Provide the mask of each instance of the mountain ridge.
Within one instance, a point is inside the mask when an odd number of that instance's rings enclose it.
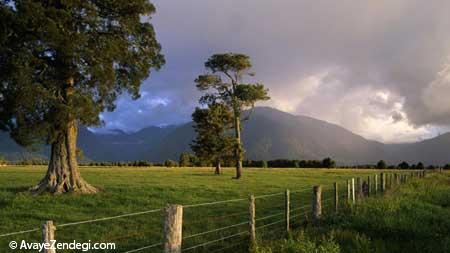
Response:
[[[411,163],[423,162],[429,164],[442,164],[450,162],[450,157],[445,151],[450,145],[450,132],[433,138],[413,143],[388,144],[366,139],[336,124],[306,116],[289,114],[270,107],[256,107],[252,113],[250,120],[244,122],[243,140],[247,159],[258,160],[283,159],[296,159],[305,160],[331,157],[341,164],[353,164],[374,163],[382,159],[392,163],[397,163],[404,160]],[[150,126],[133,133],[127,133],[121,130],[115,130],[110,133],[96,133],[85,127],[80,127],[78,142],[79,146],[90,159],[98,161],[120,161],[139,160],[162,161],[168,159],[177,159],[181,153],[190,151],[189,145],[195,136],[191,121],[177,126],[160,127]],[[0,131],[0,153],[10,157],[23,157],[28,152],[20,147],[11,140],[6,133]],[[46,155],[45,149],[33,154]]]

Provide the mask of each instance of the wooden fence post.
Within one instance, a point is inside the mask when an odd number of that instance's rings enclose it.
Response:
[[[357,179],[357,200],[360,201],[362,200],[363,196],[363,185],[362,180],[359,176]]]
[[[386,190],[386,175],[385,173],[381,173],[380,180],[381,178],[381,185],[380,189],[381,187],[381,192],[383,192],[383,194]]]
[[[318,223],[320,219],[322,214],[321,197],[322,191],[321,186],[314,186],[313,189],[313,196],[312,207],[313,219],[316,224]]]
[[[165,215],[164,238],[164,253],[181,253],[182,237],[183,210],[183,205],[168,204],[165,209]]]
[[[352,180],[352,202],[353,206],[355,203],[355,199],[356,201],[355,196],[355,180],[354,178],[350,179]]]
[[[347,180],[347,201],[349,205],[351,198],[351,185],[350,180]]]
[[[47,243],[50,245],[52,245],[52,241],[55,240],[55,232],[56,228],[53,223],[53,221],[49,220],[50,221],[46,221],[43,225],[42,236],[43,243]],[[56,253],[56,249],[52,248],[46,249],[44,247],[43,252],[44,253]]]
[[[255,218],[256,214],[255,199],[254,195],[250,195],[249,198],[249,223],[250,243],[250,249],[253,249],[256,245],[256,222]]]
[[[371,181],[371,177],[369,174],[368,178],[368,182],[367,180],[368,186],[368,197],[372,196],[371,195],[371,190],[372,186],[370,185],[372,184]]]
[[[286,231],[289,232],[290,228],[290,192],[287,188],[285,198],[285,211],[286,227]]]
[[[375,174],[374,179],[374,185],[375,187],[374,190],[376,196],[378,192],[378,176],[379,175]]]
[[[339,207],[339,194],[338,183],[336,182],[334,184],[334,188],[335,195],[334,197],[335,211],[337,214]]]

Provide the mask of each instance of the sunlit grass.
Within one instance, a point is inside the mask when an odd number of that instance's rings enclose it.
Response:
[[[411,253],[434,252],[450,252],[450,173],[433,174],[424,179],[415,179],[406,184],[391,189],[381,198],[370,198],[359,204],[354,208],[344,210],[337,215],[329,216],[324,220],[321,227],[309,226],[293,233],[289,238],[264,240],[261,244],[258,253],[275,252],[286,253],[291,252],[306,253],[313,252],[340,252],[345,253],[362,252],[391,252],[396,253],[407,252]],[[323,251],[324,244],[329,250]]]
[[[239,180],[232,179],[235,170],[227,167],[220,176],[214,175],[213,168],[159,168],[105,167],[81,167],[81,174],[88,182],[101,189],[100,193],[93,195],[79,195],[73,194],[33,196],[26,190],[41,179],[45,173],[45,166],[30,167],[8,166],[0,168],[0,234],[36,228],[40,228],[44,220],[53,220],[57,225],[69,222],[80,221],[129,213],[162,208],[168,203],[181,204],[192,204],[241,198],[246,199],[249,194],[261,195],[282,192],[288,189],[292,191],[306,189],[305,191],[291,196],[292,207],[310,205],[312,186],[320,184],[324,187],[324,199],[332,197],[332,182],[339,182],[342,194],[346,191],[344,183],[346,179],[359,176],[363,178],[381,172],[370,170],[317,169],[245,169],[243,178]],[[131,249],[161,241],[163,212],[162,212],[62,228],[57,231],[57,239],[65,241],[75,240],[79,241],[115,241],[121,249]],[[246,221],[247,201],[242,201],[198,208],[186,208],[184,214],[184,236]],[[284,195],[257,200],[257,218],[283,211]],[[247,230],[247,225],[230,230],[189,239],[184,242],[186,247],[228,234]],[[40,231],[29,235],[0,238],[0,247],[13,238],[17,239],[26,238],[40,240]],[[278,219],[274,218],[260,223],[269,223]]]

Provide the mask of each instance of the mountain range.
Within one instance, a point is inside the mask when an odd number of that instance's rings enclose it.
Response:
[[[434,138],[414,143],[394,144],[386,144],[366,139],[337,125],[309,117],[289,114],[269,107],[256,107],[252,113],[250,119],[243,124],[243,140],[247,158],[252,160],[289,159],[310,160],[331,157],[340,164],[372,164],[382,159],[390,163],[397,163],[404,161],[411,163],[423,162],[427,164],[445,164],[450,162],[450,153],[448,149],[450,145],[450,132]],[[127,133],[120,130],[116,130],[106,134],[94,132],[85,127],[79,127],[78,145],[83,151],[85,156],[91,160],[100,161],[121,161],[144,160],[159,162],[169,159],[177,159],[182,152],[190,152],[189,144],[196,135],[192,127],[192,122],[176,126],[160,127],[150,126],[133,133]],[[0,132],[0,154],[14,160],[29,156],[48,156],[48,148],[44,147],[36,151],[28,151],[20,147],[11,140],[7,133]]]

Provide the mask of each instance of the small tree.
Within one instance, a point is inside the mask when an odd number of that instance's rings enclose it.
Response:
[[[178,163],[176,161],[168,159],[168,161],[167,159],[164,163],[164,166],[170,168],[174,167],[178,167]]]
[[[326,168],[334,168],[336,164],[335,165],[335,161],[330,158],[325,158],[322,162],[323,167]]]
[[[387,168],[387,165],[385,161],[384,160],[380,160],[377,164],[376,168],[379,169],[383,170]]]
[[[192,154],[183,152],[180,156],[179,161],[179,166],[182,167],[190,167],[195,165],[196,161],[196,157],[193,155]]]
[[[242,174],[242,169],[243,149],[241,139],[241,123],[243,110],[253,108],[256,102],[269,99],[267,91],[263,85],[258,83],[243,83],[243,76],[248,75],[254,76],[249,72],[252,66],[250,58],[246,55],[230,53],[225,54],[217,54],[210,57],[205,64],[206,69],[211,73],[201,75],[195,80],[198,89],[207,93],[200,99],[201,103],[209,104],[212,102],[218,102],[226,105],[233,114],[233,125],[235,136],[234,158],[236,163],[236,178],[239,179]]]
[[[401,162],[398,166],[400,169],[404,169],[405,170],[410,168],[409,164],[406,162],[405,161]]]
[[[424,164],[421,162],[419,162],[416,167],[417,170],[424,170],[425,168]]]
[[[207,108],[202,109],[197,107],[192,116],[194,123],[194,128],[197,134],[196,138],[191,145],[192,150],[193,150],[198,158],[203,161],[215,165],[215,174],[221,174],[221,164],[225,158],[226,159],[232,155],[232,152],[235,145],[235,139],[228,133],[232,126],[233,118],[232,114],[226,105],[215,103],[217,104],[212,104]]]

